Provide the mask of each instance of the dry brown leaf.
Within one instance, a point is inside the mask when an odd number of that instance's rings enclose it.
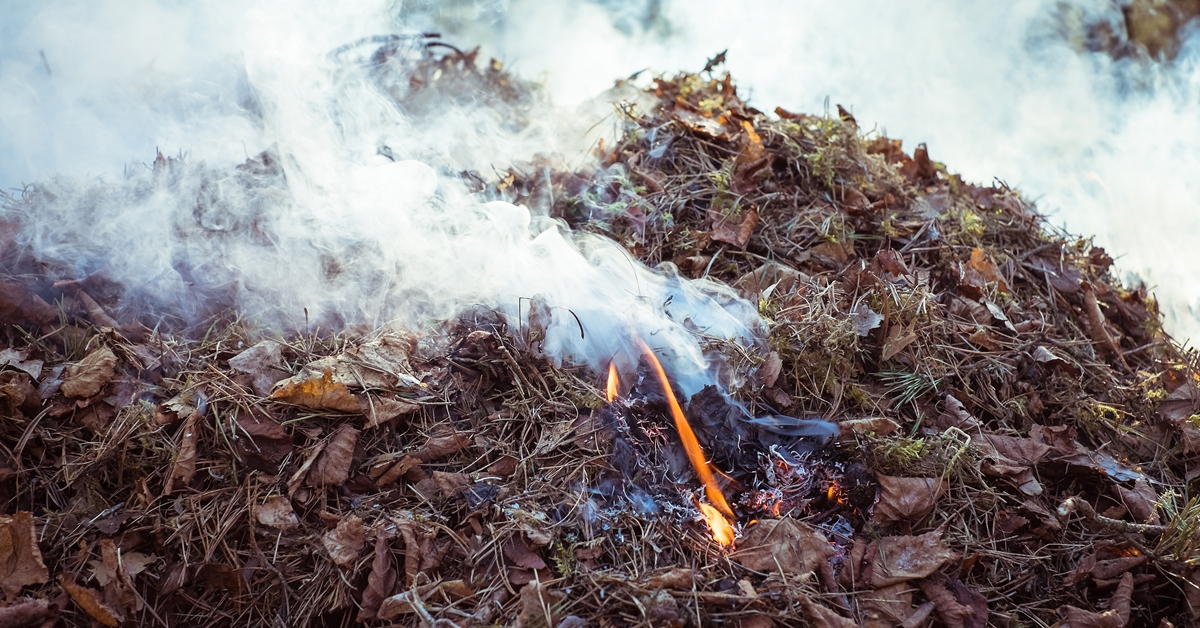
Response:
[[[786,295],[791,293],[796,286],[809,281],[809,275],[773,261],[769,261],[738,279],[731,285],[738,293],[753,303],[757,303],[762,296],[769,291],[771,295]],[[699,276],[707,265],[707,261],[695,275]]]
[[[711,239],[744,249],[759,222],[759,213],[755,206],[749,207],[727,215],[715,210],[709,210],[708,215],[711,222],[713,234]]]
[[[691,590],[694,585],[696,576],[695,571],[689,568],[675,567],[649,575],[644,580],[645,586],[650,589],[668,589]],[[603,554],[604,549],[601,545],[590,548],[581,548],[576,550],[577,558],[597,558]]]
[[[316,487],[334,485],[338,485],[347,480],[359,434],[359,430],[348,424],[342,424],[330,439],[316,460],[308,474],[306,482],[309,486]]]
[[[976,248],[972,250],[968,263],[969,267],[980,273],[987,281],[996,283],[1002,292],[1008,292],[1009,288],[1006,282],[1000,273],[998,266],[991,260],[990,260],[982,249]]]
[[[934,422],[935,426],[943,430],[952,427],[956,427],[970,433],[976,431],[982,424],[966,410],[964,405],[951,395],[947,395],[945,401],[945,410]]]
[[[518,535],[514,535],[503,545],[503,554],[517,566],[528,569],[539,570],[547,567],[545,561],[528,546]]]
[[[1111,489],[1127,508],[1130,514],[1137,523],[1144,523],[1157,524],[1159,519],[1155,511],[1158,498],[1156,491],[1146,480],[1140,478],[1135,481],[1133,490],[1115,484]]]
[[[864,625],[873,627],[892,626],[904,621],[909,617],[912,603],[912,587],[906,583],[901,583],[873,591],[861,593],[859,598],[863,611]]]
[[[748,569],[764,573],[777,573],[781,571],[798,575],[829,568],[829,559],[836,553],[827,539],[813,527],[790,517],[775,520],[765,520],[752,527],[739,545],[739,549],[731,554],[732,558]]]
[[[760,374],[762,378],[763,385],[767,387],[773,387],[781,372],[783,364],[782,360],[777,352],[771,351],[766,358],[761,368]]]
[[[106,626],[115,627],[119,625],[120,621],[115,611],[103,603],[99,591],[76,584],[65,574],[60,574],[58,580],[63,589],[69,594],[76,604],[97,621]]]
[[[57,624],[57,613],[51,609],[49,600],[43,599],[25,600],[5,606],[0,607],[0,626],[7,628],[19,628],[27,626],[46,626],[51,627]]]
[[[240,431],[236,435],[235,446],[249,467],[272,474],[277,473],[279,465],[293,450],[293,440],[284,427],[270,417],[256,412],[239,413],[237,420]]]
[[[362,603],[360,612],[357,617],[357,621],[361,623],[375,619],[383,601],[392,595],[396,585],[397,575],[386,537],[381,531],[377,529],[374,553],[374,558],[366,587],[362,594]]]
[[[815,628],[857,628],[856,622],[840,615],[835,611],[813,601],[807,595],[799,594],[797,598],[806,617]]]
[[[915,323],[911,323],[906,329],[898,325],[893,325],[890,329],[881,349],[881,361],[887,361],[902,351],[918,338],[918,334],[914,333]]]
[[[258,506],[255,513],[257,519],[261,524],[284,531],[292,530],[299,527],[299,520],[288,498],[281,495],[277,495],[268,498],[264,503]]]
[[[565,594],[553,590],[539,582],[535,581],[527,584],[522,588],[519,594],[519,611],[515,624],[515,628],[533,628],[543,626],[555,626],[562,610],[559,603],[563,600]]]
[[[307,455],[306,459],[288,480],[288,497],[294,497],[297,491],[301,486],[306,478],[310,469],[327,445],[327,441],[319,441],[311,450]]]
[[[967,588],[959,582],[947,583],[946,577],[939,573],[918,582],[920,589],[933,604],[944,624],[949,628],[985,628],[987,624],[988,611],[985,598],[978,593]]]
[[[111,539],[101,539],[99,544],[101,549],[102,563],[108,573],[114,575],[102,584],[105,596],[105,601],[109,607],[115,608],[123,617],[133,617],[142,607],[141,599],[136,594],[129,569],[124,565],[114,543]]]
[[[8,600],[13,601],[23,586],[45,583],[49,576],[47,568],[43,562],[37,542],[32,512],[19,511],[11,516],[0,516],[0,588]]]
[[[164,495],[168,495],[179,485],[187,485],[192,481],[196,473],[197,442],[198,443],[201,412],[196,408],[189,416],[185,422],[179,448],[172,466],[171,473],[164,487]]]
[[[471,438],[466,433],[456,432],[455,433],[432,436],[422,448],[413,454],[423,462],[430,462],[450,455],[469,448],[472,443]]]
[[[851,419],[838,422],[839,434],[838,441],[854,441],[856,436],[871,434],[882,436],[892,433],[899,429],[900,425],[893,420],[885,417],[867,417],[858,419]]]
[[[31,323],[35,326],[42,326],[55,320],[58,316],[58,309],[49,304],[38,295],[19,283],[0,282],[0,323],[27,324]]]
[[[102,347],[90,353],[78,363],[68,368],[64,374],[63,381],[60,389],[65,396],[73,398],[89,398],[99,394],[103,387],[109,383],[114,376],[117,357],[108,347]]]
[[[363,521],[355,515],[351,514],[342,518],[334,529],[325,533],[322,538],[323,545],[335,564],[344,567],[349,567],[356,562],[365,544]]]
[[[406,414],[410,414],[419,410],[421,406],[401,399],[373,394],[365,393],[357,396],[360,411],[368,418],[367,427],[376,427]]]
[[[874,589],[929,576],[945,563],[956,558],[957,554],[943,543],[940,532],[936,530],[919,536],[901,536],[885,537],[878,542],[878,551],[872,556],[866,557],[873,560],[871,583]]]
[[[282,345],[272,340],[265,340],[254,345],[228,360],[229,367],[236,373],[235,381],[251,388],[255,394],[263,397],[268,396],[276,383],[288,377],[289,373],[285,367],[282,355]]]
[[[359,402],[346,385],[333,379],[332,371],[327,368],[314,378],[309,371],[281,381],[270,395],[270,399],[318,410],[329,410],[353,413],[360,412]]]
[[[934,506],[945,490],[945,482],[937,478],[903,478],[880,475],[877,478],[881,491],[881,495],[874,511],[874,519],[880,523],[888,523],[906,521],[915,523],[931,512]]]

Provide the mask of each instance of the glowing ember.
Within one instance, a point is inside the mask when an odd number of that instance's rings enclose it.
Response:
[[[616,399],[619,393],[619,377],[614,363],[610,362],[607,383],[607,401],[610,403]]]
[[[704,503],[697,501],[696,504],[709,525],[714,540],[723,546],[729,546],[735,541],[735,533],[733,528],[725,516],[714,507]]]
[[[690,462],[704,485],[708,499],[723,517],[722,525],[729,527],[728,520],[732,520],[734,515],[724,496],[715,480],[714,475],[699,444],[698,440],[673,392],[663,367],[652,351],[639,337],[637,339],[639,345],[653,367],[660,381],[672,413],[675,425]],[[711,517],[706,515],[715,538],[720,541],[721,533]],[[730,528],[730,542],[732,542],[732,529]]]

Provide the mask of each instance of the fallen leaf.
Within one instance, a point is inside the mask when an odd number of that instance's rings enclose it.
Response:
[[[1128,509],[1136,523],[1146,523],[1157,524],[1159,520],[1155,511],[1158,500],[1158,496],[1154,488],[1145,479],[1137,479],[1132,490],[1119,485],[1114,485],[1112,489],[1114,493]]]
[[[757,303],[759,299],[772,295],[786,295],[791,293],[796,286],[810,281],[808,275],[777,262],[769,261],[733,282],[732,287],[741,295],[753,303]]]
[[[207,585],[222,590],[237,591],[241,589],[245,581],[240,571],[224,564],[216,563],[208,563],[200,566],[196,576]]]
[[[19,511],[10,516],[0,515],[0,588],[8,600],[13,601],[24,586],[45,583],[50,576],[43,560],[37,543],[32,512]]]
[[[20,284],[4,282],[0,282],[0,324],[15,324],[22,325],[32,323],[36,328],[58,319],[58,309],[50,305],[38,295]]]
[[[1009,286],[1001,275],[998,267],[986,254],[982,249],[976,248],[971,252],[968,264],[971,268],[980,273],[987,281],[996,283],[1002,292],[1009,292]]]
[[[163,495],[168,495],[180,484],[185,485],[190,484],[196,473],[196,462],[201,412],[194,409],[184,424],[179,448],[172,466],[171,473],[164,487]]]
[[[652,589],[666,589],[691,590],[694,585],[696,576],[695,571],[689,568],[674,567],[646,576],[644,582],[646,587]],[[576,557],[582,559],[596,559],[604,553],[604,549],[601,545],[588,548],[581,548],[576,550]]]
[[[0,626],[18,628],[29,626],[54,626],[57,622],[57,613],[51,609],[49,599],[34,599],[21,601],[0,607]]]
[[[81,361],[67,369],[60,389],[65,396],[72,398],[89,398],[97,395],[114,376],[117,357],[108,347],[102,347],[90,353]]]
[[[1124,628],[1129,622],[1131,611],[1130,603],[1134,584],[1133,574],[1125,573],[1109,603],[1109,610],[1099,613],[1094,612],[1068,605],[1059,609],[1060,614],[1066,616],[1066,622],[1061,624],[1059,628]]]
[[[761,368],[760,373],[764,386],[769,387],[773,387],[781,372],[783,363],[781,358],[777,352],[771,351],[765,360]]]
[[[472,440],[466,433],[457,432],[449,434],[433,435],[423,447],[412,454],[423,462],[429,462],[440,459],[468,448],[472,445]]]
[[[503,545],[503,554],[516,565],[523,568],[537,570],[543,569],[548,566],[543,559],[538,555],[518,536],[514,535]]]
[[[262,413],[252,411],[239,413],[237,423],[240,430],[236,435],[235,446],[249,467],[271,474],[277,473],[279,465],[293,450],[292,438],[285,428],[269,416]]]
[[[327,441],[322,440],[312,447],[304,461],[288,480],[288,497],[294,497],[304,482],[312,466],[323,451],[327,445]]]
[[[228,360],[230,368],[237,373],[234,379],[239,383],[249,386],[257,395],[265,397],[270,394],[273,386],[281,380],[287,378],[289,374],[284,365],[282,354],[282,345],[272,340],[265,340],[254,345]]]
[[[316,487],[334,485],[339,485],[347,480],[359,434],[359,430],[348,424],[342,424],[330,439],[316,460],[308,474],[306,482],[309,486]]]
[[[881,349],[881,361],[887,361],[902,351],[918,338],[918,334],[914,333],[915,322],[906,328],[896,325],[891,327]]]
[[[841,616],[835,611],[813,601],[807,595],[799,594],[797,598],[806,617],[814,628],[857,628],[858,624],[851,619]]]
[[[880,523],[890,523],[904,521],[915,523],[930,513],[945,489],[945,482],[938,478],[904,478],[879,475],[877,478],[881,491],[874,513],[875,520]]]
[[[538,581],[527,583],[519,592],[519,610],[514,627],[519,628],[531,628],[556,625],[562,610],[560,603],[565,597],[563,593],[555,591]]]
[[[277,495],[268,498],[265,502],[256,508],[256,518],[261,524],[284,531],[292,530],[298,528],[300,523],[288,498],[281,495]]]
[[[954,593],[948,588],[945,576],[941,574],[934,574],[930,577],[919,581],[918,585],[927,598],[933,603],[943,623],[949,628],[986,628],[988,614],[986,602],[982,595],[968,589],[960,583],[954,583]]]
[[[364,546],[364,529],[362,520],[355,515],[351,514],[342,518],[334,530],[326,532],[322,538],[323,545],[329,554],[334,563],[344,567],[349,567],[355,563]]]
[[[0,350],[0,367],[9,366],[24,372],[34,379],[39,379],[43,368],[43,361],[35,359],[28,359],[28,350],[20,351],[10,348]]]
[[[131,574],[119,555],[112,539],[101,539],[99,543],[101,551],[102,563],[107,573],[112,575],[103,585],[105,602],[112,608],[116,608],[120,616],[131,617],[143,608],[140,599],[135,592]]]
[[[24,413],[33,416],[42,409],[42,399],[37,390],[32,384],[30,376],[24,372],[0,371],[0,416],[14,417]]]
[[[947,562],[957,557],[957,553],[948,548],[941,539],[940,531],[935,530],[919,536],[899,536],[885,537],[879,540],[877,554],[868,558],[873,560],[871,585],[876,588],[927,577]]]
[[[748,569],[763,573],[776,573],[781,572],[799,575],[829,568],[829,560],[836,552],[824,535],[811,526],[790,517],[774,520],[765,520],[750,528],[744,539],[739,544],[739,549],[731,554],[732,558]]]
[[[383,601],[392,595],[397,581],[397,575],[386,537],[381,531],[377,530],[372,566],[367,581],[367,585],[362,594],[361,610],[357,617],[358,622],[365,622],[376,618]]]
[[[757,208],[753,206],[727,214],[714,210],[707,210],[713,234],[711,239],[744,249],[759,222],[759,214]]]
[[[838,438],[842,441],[853,441],[855,436],[871,434],[879,436],[887,435],[899,429],[900,425],[893,420],[885,417],[866,417],[858,419],[851,419],[838,422],[839,434]]]
[[[858,335],[864,337],[868,335],[870,331],[879,327],[884,320],[883,316],[873,311],[870,307],[865,304],[860,304],[854,314],[852,320]]]
[[[365,393],[357,396],[360,411],[368,418],[367,427],[376,427],[406,414],[410,414],[419,410],[420,406],[402,399]]]
[[[97,621],[106,626],[113,627],[118,626],[121,620],[117,616],[116,611],[101,602],[100,592],[93,589],[76,584],[65,574],[60,574],[58,580],[60,584],[80,608]]]
[[[908,583],[901,583],[871,591],[863,592],[858,595],[863,609],[864,626],[893,626],[905,621],[909,617],[912,605],[913,589]]]
[[[302,374],[279,382],[270,399],[317,410],[331,410],[351,413],[360,411],[359,401],[344,383],[334,381],[331,370],[325,369],[319,377],[308,377],[309,374]]]

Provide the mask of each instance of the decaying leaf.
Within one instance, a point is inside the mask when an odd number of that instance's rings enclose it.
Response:
[[[945,481],[938,478],[904,478],[879,475],[877,479],[881,490],[881,495],[874,511],[874,518],[881,523],[889,523],[902,521],[917,522],[931,512],[936,502],[945,490]]]
[[[989,282],[996,283],[1002,292],[1009,292],[1009,287],[1001,274],[997,265],[986,254],[982,249],[976,248],[971,251],[968,263],[970,268],[978,272]]]
[[[238,415],[237,422],[240,431],[236,435],[235,446],[249,467],[269,473],[277,472],[279,465],[293,449],[292,437],[283,426],[267,415],[257,412],[245,412]]]
[[[539,582],[535,581],[525,585],[519,593],[519,610],[515,626],[517,628],[533,628],[541,626],[555,626],[561,614],[559,603],[565,597],[563,593],[554,590]]]
[[[519,535],[513,535],[503,546],[503,553],[513,564],[523,568],[536,570],[545,569],[547,565],[542,557],[537,554],[521,539]]]
[[[98,394],[113,378],[117,361],[116,355],[105,345],[90,353],[79,362],[66,370],[60,389],[65,396],[73,398],[89,398]]]
[[[189,416],[184,424],[179,448],[172,466],[171,473],[164,487],[164,495],[170,494],[177,486],[190,484],[196,473],[197,443],[198,443],[201,412],[196,408]]]
[[[307,484],[314,487],[338,485],[347,480],[359,434],[359,430],[348,424],[342,424],[329,440],[313,465],[307,476]]]
[[[335,564],[345,567],[353,565],[357,560],[364,546],[364,528],[362,520],[355,515],[351,514],[342,518],[334,529],[325,533],[322,538],[323,545]]]
[[[386,537],[381,531],[377,530],[372,566],[362,597],[361,609],[356,620],[361,623],[375,619],[383,601],[392,595],[397,581],[397,575]]]
[[[299,528],[299,520],[288,498],[281,495],[276,495],[269,498],[262,504],[257,507],[255,513],[259,522],[264,525],[285,531]]]
[[[0,589],[9,601],[13,601],[24,586],[44,583],[50,577],[38,547],[32,512],[19,511],[11,516],[0,516]]]
[[[1158,517],[1155,511],[1158,500],[1157,492],[1146,480],[1138,478],[1135,482],[1132,490],[1120,485],[1114,485],[1112,489],[1114,493],[1122,502],[1129,511],[1135,522],[1158,524]]]
[[[828,559],[836,553],[827,539],[813,527],[790,517],[775,520],[764,520],[751,528],[739,545],[739,549],[731,554],[732,558],[748,569],[764,573],[778,573],[803,574],[829,567]]]
[[[248,386],[259,396],[268,396],[274,385],[289,376],[282,358],[282,345],[272,340],[263,340],[228,360],[230,368],[239,375],[235,380]]]
[[[81,609],[97,621],[106,626],[113,627],[118,626],[121,620],[113,609],[104,604],[100,592],[77,584],[65,574],[60,574],[58,578],[59,583]]]
[[[806,617],[815,628],[857,628],[856,622],[840,615],[827,607],[815,602],[805,595],[801,594],[797,596]]]
[[[871,330],[879,327],[885,318],[882,315],[875,312],[865,304],[860,304],[853,317],[853,321],[856,331],[859,336],[867,336]]]
[[[18,628],[40,626],[54,626],[57,622],[57,613],[51,608],[49,599],[31,599],[21,601],[5,606],[0,606],[0,626]]]
[[[918,582],[920,589],[933,604],[943,623],[949,628],[986,628],[988,613],[985,597],[957,582],[949,583],[942,574],[934,574],[930,577]]]
[[[907,327],[895,325],[890,328],[887,336],[881,349],[880,361],[886,361],[897,355],[912,343],[917,340],[918,334],[914,332],[915,326],[915,322]]]
[[[935,530],[919,536],[891,536],[879,540],[877,554],[866,558],[873,560],[871,585],[876,588],[927,577],[947,562],[956,558],[958,554],[947,547],[942,540],[940,531]]]
[[[360,412],[359,400],[353,395],[345,384],[334,380],[330,369],[326,369],[318,376],[312,378],[308,372],[279,382],[269,397],[274,400],[318,410],[330,410],[344,412]]]
[[[713,240],[726,243],[739,248],[745,248],[759,221],[759,216],[756,206],[749,207],[727,215],[721,213],[714,210],[709,210],[709,217],[712,224]]]
[[[106,573],[111,575],[102,585],[104,593],[104,600],[110,608],[116,609],[120,616],[131,617],[142,609],[142,603],[134,588],[131,571],[118,554],[116,547],[111,539],[101,539],[99,544],[101,549],[102,563]]]
[[[1066,617],[1066,621],[1059,626],[1063,628],[1124,628],[1129,622],[1131,611],[1130,601],[1134,586],[1133,574],[1125,573],[1109,603],[1109,610],[1099,613],[1068,605],[1059,609],[1060,614]]]

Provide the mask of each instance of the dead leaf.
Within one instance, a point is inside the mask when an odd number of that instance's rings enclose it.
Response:
[[[769,387],[773,387],[781,372],[782,366],[782,360],[777,352],[771,351],[765,360],[761,368],[760,373],[764,386]]]
[[[853,441],[857,435],[873,434],[880,436],[889,434],[899,429],[900,425],[891,419],[884,417],[867,417],[856,419],[851,419],[838,422],[839,436],[839,441]]]
[[[172,467],[171,473],[164,487],[164,495],[170,494],[177,485],[189,485],[196,473],[196,462],[201,412],[194,409],[184,424],[179,448]]]
[[[881,361],[886,361],[898,354],[918,338],[918,334],[914,333],[915,326],[915,322],[904,328],[899,325],[893,325],[889,331],[881,350]]]
[[[106,582],[102,583],[105,600],[109,607],[117,609],[120,615],[126,617],[132,617],[142,609],[142,603],[135,591],[132,579],[132,575],[119,556],[115,545],[111,539],[101,539],[99,543],[101,551],[102,563],[107,573],[112,575]]]
[[[688,129],[695,133],[728,142],[731,138],[731,131],[719,121],[691,110],[687,105],[678,102],[673,112],[674,117]]]
[[[750,207],[726,214],[715,210],[709,210],[708,215],[713,233],[712,239],[716,241],[726,243],[741,249],[745,248],[759,221],[759,214],[757,208],[752,205]]]
[[[410,414],[419,410],[420,406],[402,399],[374,394],[365,393],[357,396],[360,411],[368,418],[367,427],[376,427],[406,414]]]
[[[278,401],[318,410],[330,410],[351,413],[360,411],[359,402],[344,383],[334,381],[331,370],[325,369],[319,377],[309,377],[305,373],[279,382],[269,398]]]
[[[859,305],[855,312],[852,320],[858,335],[864,337],[868,335],[870,331],[879,327],[884,320],[883,316],[875,312],[868,306],[864,303]]]
[[[238,452],[250,467],[271,474],[277,473],[279,465],[293,450],[292,438],[285,428],[269,416],[253,411],[239,414],[237,420],[240,431],[236,436],[235,445]]]
[[[881,490],[881,495],[874,511],[874,519],[880,523],[890,523],[904,521],[915,523],[930,513],[945,489],[945,482],[938,478],[904,478],[879,475],[877,479]]]
[[[397,575],[386,537],[381,531],[377,529],[374,553],[374,558],[366,587],[362,594],[362,603],[360,612],[357,617],[357,621],[361,623],[375,619],[383,601],[392,595],[397,581]]]
[[[67,369],[60,389],[65,396],[73,398],[90,398],[98,394],[109,381],[114,377],[117,357],[108,347],[103,346],[89,354],[81,361]]]
[[[29,626],[54,626],[57,622],[57,613],[51,609],[49,600],[45,599],[22,600],[6,606],[0,607],[0,626],[18,628]]]
[[[19,511],[11,516],[0,516],[0,588],[8,601],[13,601],[24,586],[45,583],[49,576],[47,568],[43,562],[37,542],[32,512]]]
[[[97,621],[106,626],[113,627],[118,626],[121,620],[117,617],[116,612],[101,602],[100,592],[88,587],[81,586],[72,581],[66,574],[60,574],[58,580],[63,589],[69,594],[76,604]]]
[[[1059,626],[1063,628],[1124,628],[1129,622],[1131,611],[1130,603],[1134,584],[1133,574],[1125,573],[1109,603],[1109,610],[1099,613],[1094,612],[1068,605],[1059,609],[1060,614],[1065,615],[1067,621]]]
[[[840,615],[835,611],[813,601],[807,595],[799,594],[797,598],[807,618],[815,628],[857,628],[856,622]]]
[[[4,282],[0,282],[0,324],[17,324],[22,325],[32,323],[36,328],[58,319],[58,309],[49,304],[38,295],[20,284]]]
[[[949,590],[945,576],[941,574],[935,574],[918,582],[920,589],[934,605],[943,623],[949,628],[986,628],[988,612],[985,600],[982,595],[968,589],[959,582],[953,583],[954,591]]]
[[[351,514],[342,518],[334,530],[326,532],[322,538],[323,545],[329,554],[334,563],[344,567],[349,567],[355,563],[364,546],[364,529],[362,520],[355,515]]]
[[[28,350],[18,351],[17,349],[7,348],[0,351],[0,367],[9,366],[24,372],[34,379],[39,379],[43,368],[43,361],[35,359],[27,359],[29,354]]]
[[[739,545],[739,549],[731,554],[732,558],[748,569],[764,573],[776,573],[781,572],[799,575],[810,573],[815,570],[830,569],[829,560],[836,552],[824,535],[811,526],[790,517],[775,520],[763,520],[751,528]]]
[[[503,553],[515,565],[526,569],[539,570],[547,567],[545,561],[528,546],[520,536],[514,535],[503,546]]]
[[[457,432],[453,433],[431,436],[424,446],[413,454],[423,462],[431,462],[464,450],[472,446],[472,440],[466,433]]]
[[[905,582],[876,590],[861,593],[859,599],[862,605],[863,617],[865,626],[880,627],[886,626],[890,627],[905,621],[909,617],[912,604],[912,587]]]
[[[691,590],[694,585],[696,576],[695,571],[689,568],[674,567],[644,577],[645,586],[650,589],[666,589]],[[576,557],[582,559],[595,559],[602,555],[604,551],[603,546],[595,546],[590,548],[581,548],[576,550]]]
[[[348,424],[342,424],[330,439],[316,460],[308,474],[306,482],[309,486],[315,487],[337,485],[345,482],[348,477],[360,431]]]
[[[866,557],[874,561],[871,582],[874,589],[911,580],[927,577],[947,562],[956,558],[958,554],[942,543],[940,531],[935,530],[919,536],[891,536],[879,540],[877,555]]]
[[[306,478],[310,469],[327,445],[327,441],[319,441],[311,450],[307,455],[306,459],[288,480],[288,498],[294,497]]]
[[[1009,292],[1009,288],[1006,282],[1000,273],[998,266],[989,258],[982,249],[976,248],[972,250],[968,263],[969,267],[978,272],[988,281],[996,283],[1002,292]]]
[[[531,628],[556,625],[562,610],[559,603],[565,598],[563,593],[555,591],[538,581],[527,583],[519,593],[519,610],[514,627],[519,628]]]
[[[796,287],[809,281],[808,275],[777,262],[769,261],[733,282],[732,287],[742,296],[753,303],[757,303],[764,295],[786,295],[791,293]]]
[[[238,374],[234,380],[248,386],[258,395],[264,397],[270,394],[273,386],[281,380],[287,378],[289,374],[285,367],[282,356],[282,345],[272,340],[265,340],[254,345],[228,360],[229,367]]]
[[[1154,488],[1145,479],[1137,479],[1132,490],[1119,485],[1114,485],[1112,489],[1114,493],[1128,509],[1136,523],[1144,523],[1157,524],[1159,520],[1155,511],[1158,500],[1158,496]]]
[[[206,584],[217,589],[232,591],[239,591],[246,582],[240,571],[224,564],[216,563],[208,563],[200,566],[196,576]]]
[[[258,506],[255,512],[257,520],[264,525],[284,531],[292,530],[298,528],[300,523],[298,518],[294,511],[289,499],[281,495],[277,495],[268,498],[262,505]]]
[[[0,373],[0,416],[14,417],[22,413],[33,416],[42,409],[42,400],[38,391],[32,384],[30,376],[23,372],[4,371]]]

